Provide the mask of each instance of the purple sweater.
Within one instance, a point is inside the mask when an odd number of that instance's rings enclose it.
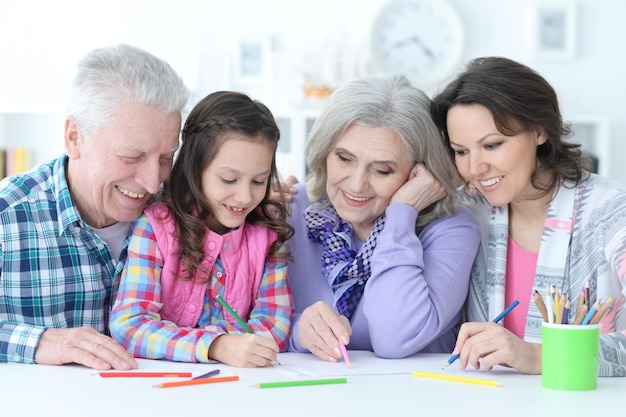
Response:
[[[468,291],[470,273],[480,239],[479,227],[468,210],[459,207],[455,216],[446,216],[433,221],[417,236],[414,230],[418,212],[406,204],[392,204],[386,210],[386,221],[384,229],[380,234],[372,259],[372,274],[351,320],[352,332],[349,349],[374,351],[378,356],[386,358],[403,358],[419,352],[451,352],[454,347],[462,310]],[[295,313],[289,345],[290,351],[308,351],[298,343],[298,325],[301,313],[307,307],[320,300],[332,305],[332,291],[321,271],[322,245],[308,239],[303,213],[309,203],[304,184],[297,184],[298,191],[291,206],[290,224],[295,228],[294,237],[288,242],[293,259],[289,264],[288,273],[294,301]]]

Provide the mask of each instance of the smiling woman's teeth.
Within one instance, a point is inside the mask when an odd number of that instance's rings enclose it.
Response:
[[[501,176],[499,177],[491,178],[491,179],[483,181],[480,181],[480,184],[485,187],[491,186],[497,183],[502,180],[503,177]]]
[[[366,197],[356,197],[351,195],[347,193],[344,194],[350,199],[356,201],[362,202],[368,200],[368,198]]]

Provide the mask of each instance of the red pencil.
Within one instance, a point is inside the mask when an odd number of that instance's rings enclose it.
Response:
[[[184,386],[193,385],[215,383],[221,382],[236,381],[240,380],[238,376],[234,375],[235,376],[229,376],[213,378],[193,379],[181,381],[169,382],[153,385],[153,387],[158,388],[164,388]]]
[[[191,377],[193,373],[189,372],[137,372],[129,371],[127,372],[123,371],[118,372],[100,372],[93,374],[102,377],[122,377],[126,378],[131,377],[163,377],[167,378],[182,377]]]

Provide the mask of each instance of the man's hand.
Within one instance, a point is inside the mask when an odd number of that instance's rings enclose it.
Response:
[[[113,339],[102,334],[90,327],[61,329],[49,328],[43,332],[36,350],[35,362],[39,364],[56,365],[71,363],[77,363],[94,369],[103,370],[113,369],[126,370],[137,368],[138,364],[131,354],[121,345]]]

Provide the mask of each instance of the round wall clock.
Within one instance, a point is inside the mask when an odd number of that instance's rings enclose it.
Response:
[[[399,73],[406,76],[418,87],[422,88],[435,85],[453,73],[462,58],[464,42],[463,24],[456,10],[446,0],[391,0],[379,12],[375,18],[371,31],[371,51],[374,64],[383,72],[387,74]]]

